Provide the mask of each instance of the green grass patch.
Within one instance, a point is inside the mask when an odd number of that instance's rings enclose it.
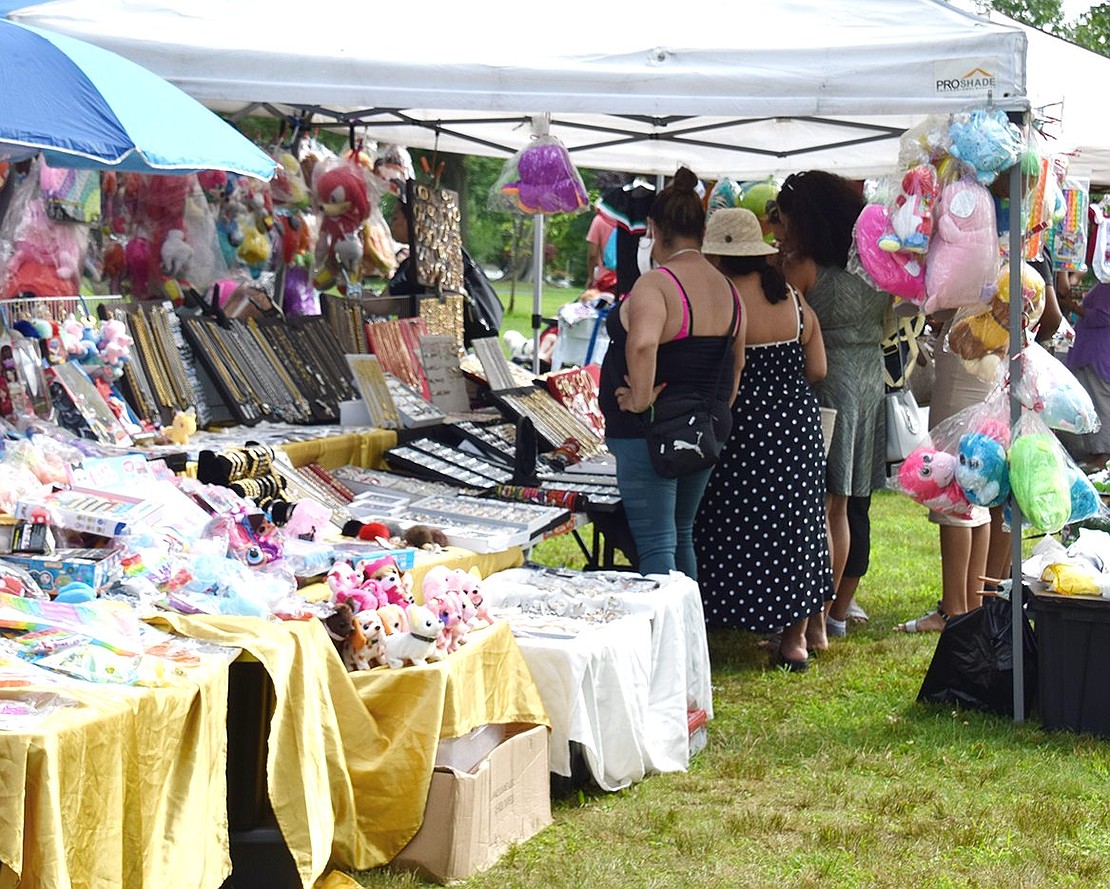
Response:
[[[468,889],[547,889],[675,887],[837,887],[992,889],[999,887],[1089,887],[1110,885],[1110,744],[1084,736],[1044,733],[1034,720],[1019,726],[1004,718],[914,702],[938,636],[895,634],[893,625],[929,610],[939,597],[939,554],[936,527],[928,523],[924,509],[899,495],[879,491],[872,507],[873,546],[870,570],[860,585],[859,599],[872,618],[815,658],[807,674],[793,675],[772,670],[753,636],[738,632],[711,632],[715,718],[709,725],[709,743],[685,773],[656,775],[620,793],[572,792],[553,799],[554,825],[507,855],[492,869],[465,882]],[[395,889],[423,885],[411,877],[382,869],[356,875],[362,886]],[[532,557],[549,564],[575,564],[576,547],[559,538],[536,547]]]

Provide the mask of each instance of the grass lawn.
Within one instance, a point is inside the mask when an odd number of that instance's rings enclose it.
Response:
[[[938,637],[894,634],[894,624],[927,611],[940,596],[937,530],[927,522],[924,509],[899,495],[882,492],[873,497],[873,557],[858,597],[872,618],[815,659],[805,675],[772,670],[750,634],[716,631],[710,637],[716,719],[709,725],[709,743],[685,773],[652,776],[625,791],[609,794],[586,789],[564,792],[553,799],[554,825],[510,851],[496,867],[465,882],[470,889],[547,889],[676,887],[891,887],[1093,887],[1110,885],[1110,743],[1083,736],[1044,733],[1033,719],[1022,726],[995,716],[914,702]],[[537,547],[533,557],[549,564],[582,564],[574,543],[556,538]],[[382,869],[356,875],[362,886],[388,888],[425,885],[415,877]]]

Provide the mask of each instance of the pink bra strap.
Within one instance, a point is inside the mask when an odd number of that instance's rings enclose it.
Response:
[[[683,314],[681,326],[678,332],[669,342],[680,340],[689,336],[692,325],[692,308],[689,301],[688,296],[683,286],[679,280],[670,269],[661,265],[660,270],[666,272],[674,281],[680,292],[683,302]]]

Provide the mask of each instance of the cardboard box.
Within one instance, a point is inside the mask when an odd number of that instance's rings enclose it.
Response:
[[[459,772],[443,765],[434,770],[423,823],[417,834],[392,862],[391,867],[415,871],[441,884],[462,880],[495,864],[511,845],[529,839],[551,822],[548,729],[544,726],[514,724],[505,726],[505,738],[472,772]]]

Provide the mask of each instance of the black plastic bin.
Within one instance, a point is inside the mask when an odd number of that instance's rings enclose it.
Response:
[[[1031,597],[1030,606],[1032,610],[1039,650],[1038,711],[1044,729],[1090,733],[1110,739],[1110,599],[1038,593]]]

